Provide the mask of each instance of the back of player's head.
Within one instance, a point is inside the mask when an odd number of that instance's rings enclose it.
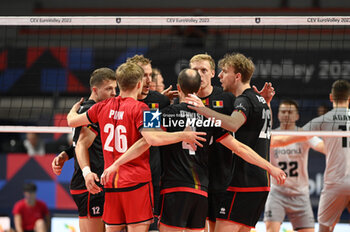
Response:
[[[37,186],[33,183],[27,183],[25,184],[24,184],[23,188],[23,192],[28,192],[33,193],[37,191]]]
[[[208,63],[209,63],[212,70],[215,70],[215,63],[214,59],[208,54],[206,53],[204,54],[198,54],[192,57],[190,61],[190,64],[194,62],[203,61],[208,61]]]
[[[346,80],[337,80],[332,84],[332,88],[331,92],[333,99],[333,100],[338,101],[347,101],[350,95],[350,85],[348,81]]]
[[[200,87],[201,83],[201,78],[199,74],[196,70],[187,68],[185,69],[184,69],[179,73],[178,80],[178,84],[179,84],[182,91],[185,95],[195,93],[197,93]]]
[[[227,54],[220,60],[218,64],[220,68],[224,68],[226,66],[233,67],[235,73],[241,73],[241,78],[243,83],[248,83],[250,80],[252,76],[255,69],[254,63],[253,63],[251,59],[247,57],[240,53],[233,53],[231,54]]]
[[[142,80],[144,73],[143,69],[138,65],[134,63],[128,62],[122,64],[117,68],[116,73],[117,82],[119,87],[122,91],[125,91],[134,89],[139,81]]]
[[[102,68],[101,68],[94,70],[90,77],[90,87],[97,86],[97,87],[101,85],[106,80],[116,80],[116,72],[109,68],[104,67]]]
[[[151,63],[151,60],[147,58],[146,58],[142,55],[141,55],[135,54],[137,55],[132,56],[134,57],[128,58],[126,62],[129,62],[140,65],[141,66],[147,65]]]
[[[280,107],[282,104],[287,105],[291,105],[295,106],[296,109],[299,114],[299,107],[298,103],[294,100],[290,99],[285,99],[281,101],[279,105]]]

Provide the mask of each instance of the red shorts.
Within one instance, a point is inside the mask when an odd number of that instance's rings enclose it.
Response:
[[[105,189],[105,196],[104,211],[102,219],[108,225],[125,225],[145,222],[148,221],[153,220],[153,192],[152,185],[149,181],[145,183],[141,183],[135,186],[125,188],[109,189]]]

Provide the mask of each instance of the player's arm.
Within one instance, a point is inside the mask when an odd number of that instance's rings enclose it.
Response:
[[[237,155],[239,156],[246,161],[257,166],[266,170],[275,178],[279,185],[284,183],[286,178],[286,175],[282,169],[276,167],[266,160],[264,159],[260,156],[253,150],[249,147],[235,139],[233,136],[229,135],[225,137],[219,142],[231,150]]]
[[[52,169],[55,175],[60,175],[64,164],[68,159],[69,161],[69,157],[66,151],[62,151],[59,155],[54,158],[52,162]]]
[[[109,167],[105,169],[101,177],[101,185],[107,183],[109,178],[111,174],[117,171],[120,166],[138,157],[146,151],[151,146],[159,146],[166,145],[183,141],[189,143],[195,151],[195,144],[201,147],[204,146],[198,141],[206,141],[206,139],[202,137],[207,134],[204,132],[197,132],[189,130],[187,127],[184,131],[180,132],[170,132],[172,133],[162,131],[145,129],[140,131],[143,137],[135,143],[121,156]]]
[[[99,179],[96,173],[91,172],[90,165],[89,152],[89,148],[92,144],[96,138],[96,134],[92,131],[86,127],[82,127],[79,136],[75,149],[77,159],[85,180],[85,184],[88,191],[93,194],[99,193],[101,191],[100,187],[96,185],[95,181],[99,181]]]
[[[89,124],[91,123],[88,118],[87,116],[87,112],[80,114],[78,114],[78,111],[84,99],[82,98],[81,100],[73,105],[70,111],[67,116],[67,120],[68,126],[73,127],[77,127]]]
[[[324,141],[320,138],[315,136],[313,137],[308,141],[311,146],[311,148],[321,153],[326,154],[325,152],[325,148]]]
[[[104,171],[102,175],[101,176],[101,184],[103,185],[107,183],[111,174],[117,171],[120,166],[138,157],[143,154],[146,150],[148,150],[150,146],[145,139],[146,138],[141,138],[136,142],[122,155],[110,166],[106,169]]]
[[[263,88],[259,91],[256,87],[257,86],[252,86],[253,89],[263,97],[270,108],[270,103],[272,99],[275,94],[274,87],[273,87],[271,82],[267,83],[266,81],[265,84]]]
[[[273,147],[281,147],[286,146],[290,144],[300,142],[304,142],[306,141],[311,137],[307,136],[298,136],[280,135],[272,135],[271,137],[271,141],[270,146]]]
[[[148,144],[152,146],[160,146],[181,142],[185,142],[191,144],[195,147],[195,145],[202,147],[203,145],[198,141],[206,141],[206,139],[200,136],[204,136],[207,134],[204,132],[200,132],[192,131],[188,128],[187,127],[184,131],[178,132],[172,132],[170,133],[165,131],[144,129],[140,132],[145,139]]]
[[[232,132],[236,132],[245,122],[246,120],[245,116],[241,113],[237,111],[234,111],[231,116],[219,113],[209,108],[204,106],[203,102],[197,97],[194,95],[190,94],[188,95],[190,96],[185,98],[185,102],[189,104],[191,104],[187,107],[194,110],[198,113],[206,117],[207,118],[215,118],[215,120],[220,120],[221,122],[221,127],[227,130]]]
[[[24,231],[22,227],[22,216],[19,214],[15,214],[14,217],[14,221],[16,232],[22,232]]]

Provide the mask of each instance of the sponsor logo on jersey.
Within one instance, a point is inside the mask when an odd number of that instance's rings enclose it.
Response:
[[[223,215],[227,214],[226,213],[226,209],[225,208],[221,208],[219,213]]]
[[[217,100],[219,101],[213,101],[212,104],[213,108],[223,108],[224,105],[222,100]]]
[[[240,104],[235,107],[237,111],[238,110],[242,110],[246,111],[246,109],[242,104],[241,102]]]
[[[143,114],[143,122],[144,120],[143,127],[146,128],[160,128],[161,124],[161,114],[158,109],[156,110],[144,111]]]

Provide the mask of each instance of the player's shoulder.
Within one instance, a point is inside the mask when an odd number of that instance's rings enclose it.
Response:
[[[211,95],[214,97],[227,98],[235,98],[235,96],[230,92],[223,91],[223,89],[222,88],[217,86],[213,86],[213,90]]]
[[[169,98],[166,96],[162,94],[157,91],[154,91],[150,90],[149,93],[150,98],[153,99],[161,101],[169,101]]]
[[[95,101],[91,99],[88,99],[86,100],[82,103],[80,108],[78,112],[79,113],[83,113],[87,111],[89,109],[96,103]]]

